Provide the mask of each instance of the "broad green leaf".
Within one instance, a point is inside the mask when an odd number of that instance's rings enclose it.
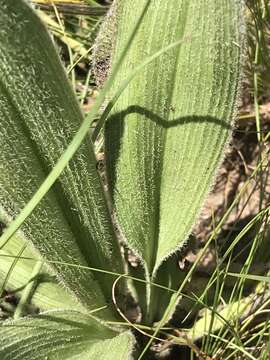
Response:
[[[21,254],[21,259],[16,259],[23,246],[27,241],[19,231],[13,236],[4,249],[0,249],[0,287],[5,284],[5,288],[10,290],[15,291],[16,295],[21,296],[27,284],[33,280],[33,276],[32,276],[35,265],[41,258],[37,251],[35,250],[28,244]],[[59,284],[50,268],[44,264],[41,269],[36,280],[35,286],[33,286],[33,293],[29,299],[31,304],[43,310],[59,308],[65,308],[80,309],[79,303],[74,301],[71,295]]]
[[[103,326],[93,318],[86,314],[75,311],[51,311],[31,318],[25,318],[15,321],[9,321],[3,322],[0,326],[0,356],[1,360],[38,360],[42,359],[51,360],[109,360],[113,359],[122,360],[127,360],[131,358],[131,352],[133,349],[134,339],[130,332],[119,334]]]
[[[30,199],[65,150],[82,122],[82,115],[55,50],[47,32],[36,15],[23,0],[0,0],[1,13],[0,22],[0,124],[1,128],[0,147],[0,204],[2,211],[7,212],[10,218],[14,218]],[[96,161],[90,138],[87,138],[52,189],[23,225],[22,232],[47,259],[121,272],[123,271],[120,251],[115,236],[100,179],[96,169]],[[103,306],[106,298],[110,298],[113,278],[102,274],[93,274],[87,270],[55,264],[51,265],[63,285],[72,291],[84,306],[93,309]]]
[[[113,198],[119,223],[130,246],[144,261],[150,275],[155,273],[162,262],[184,244],[200,211],[204,200],[212,184],[230,134],[236,111],[243,47],[244,29],[242,12],[243,4],[241,0],[194,1],[184,0],[174,0],[170,1],[156,0],[151,2],[147,13],[115,81],[114,91],[134,68],[147,57],[169,44],[182,39],[182,43],[154,61],[133,80],[115,105],[106,125],[105,136],[105,146],[108,176],[111,194]],[[135,18],[144,4],[141,0],[117,0],[116,40],[112,64],[117,60],[118,54],[130,33]]]

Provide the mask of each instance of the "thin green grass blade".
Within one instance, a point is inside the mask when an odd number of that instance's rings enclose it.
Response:
[[[155,273],[162,262],[185,242],[211,185],[231,130],[236,107],[240,75],[240,66],[243,49],[243,28],[241,11],[242,3],[222,0],[212,3],[201,1],[195,3],[186,0],[166,2],[160,0],[152,2],[118,75],[114,84],[116,90],[119,85],[145,57],[150,56],[161,48],[180,39],[187,39],[178,46],[157,59],[133,80],[115,105],[111,115],[107,122],[105,134],[105,149],[110,189],[116,208],[118,219],[129,244],[146,263],[150,274]],[[129,35],[132,22],[125,20],[135,18],[144,2],[138,1],[118,1],[117,32],[113,61],[117,61],[119,52]]]
[[[26,360],[52,359],[63,360],[109,360],[113,359],[122,360],[128,360],[133,349],[134,339],[130,332],[119,334],[105,327],[87,314],[76,311],[50,311],[35,317],[0,323],[0,358],[3,360]]]

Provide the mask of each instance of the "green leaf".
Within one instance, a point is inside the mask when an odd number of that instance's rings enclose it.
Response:
[[[122,360],[128,360],[133,349],[134,339],[130,332],[118,334],[110,329],[103,326],[92,317],[86,314],[75,311],[51,311],[31,318],[25,318],[15,321],[9,321],[3,322],[0,326],[0,358],[3,360],[36,360],[44,359],[49,360],[90,360],[109,360],[113,359]]]
[[[259,314],[258,309],[259,307],[262,312],[267,303],[266,299],[269,299],[269,288],[262,282],[257,285],[253,293],[236,301],[232,301],[222,306],[224,307],[213,312],[211,308],[205,309],[201,316],[193,325],[187,334],[189,338],[191,338],[193,342],[198,340],[205,336],[215,333],[219,331],[229,332],[235,335],[236,324],[244,323],[244,319],[251,315],[255,318]],[[263,277],[259,276],[258,281]]]
[[[106,125],[105,138],[105,145],[108,176],[111,194],[115,204],[117,216],[128,243],[144,261],[150,275],[156,273],[161,263],[185,243],[214,180],[215,173],[223,155],[225,146],[228,141],[236,111],[243,47],[244,31],[243,20],[243,1],[221,0],[213,2],[202,0],[195,2],[187,0],[174,0],[167,2],[157,0],[152,2],[114,83],[114,91],[141,61],[176,40],[183,40],[181,44],[157,59],[133,80],[115,105]],[[145,2],[138,0],[118,0],[116,39],[112,64],[117,61],[118,54],[130,33],[133,22]]]
[[[78,105],[47,31],[27,4],[21,0],[0,0],[1,13],[0,22],[1,31],[0,36],[0,125],[2,130],[0,142],[0,208],[13,219],[31,198],[39,186],[65,150],[78,129],[83,119]],[[87,138],[51,190],[34,211],[21,228],[25,237],[30,240],[46,259],[68,263],[94,267],[117,272],[123,272],[122,260],[99,176],[96,170],[96,161],[90,138]],[[88,308],[93,309],[103,306],[111,296],[111,288],[114,278],[100,273],[93,275],[90,271],[58,263],[52,266],[62,284],[71,291],[80,302]]]
[[[21,254],[21,258],[16,258],[21,251],[23,245],[27,243],[27,241],[21,232],[17,232],[10,240],[4,249],[0,249],[0,288],[3,284],[5,288],[15,292],[19,297],[21,295],[27,285],[33,280],[34,280],[32,275],[36,263],[42,259],[36,250],[35,250],[28,244]],[[33,287],[33,293],[31,294],[29,303],[43,310],[59,308],[63,308],[80,309],[80,304],[74,300],[70,294],[59,284],[50,268],[44,263],[36,279],[36,283]]]

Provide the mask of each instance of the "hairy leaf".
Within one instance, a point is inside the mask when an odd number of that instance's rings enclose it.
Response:
[[[115,106],[106,126],[105,137],[107,169],[111,194],[114,200],[118,219],[129,244],[144,261],[150,275],[156,272],[161,263],[185,243],[212,183],[230,134],[236,110],[243,47],[242,0],[220,0],[213,2],[202,0],[194,2],[187,0],[174,0],[170,1],[154,0],[151,4],[115,82],[115,89],[142,60],[174,41],[182,39],[181,45],[157,59],[132,81]],[[140,0],[117,0],[117,9],[116,39],[112,64],[116,61],[119,52],[131,32],[133,20],[145,2]]]
[[[29,299],[29,303],[43,310],[59,308],[73,308],[71,309],[80,308],[79,303],[75,302],[71,295],[59,284],[50,268],[44,263],[38,275],[33,280],[33,272],[36,262],[42,260],[40,256],[27,242],[22,233],[19,232],[13,236],[4,249],[0,249],[0,287],[3,286],[7,289],[15,292],[16,295],[20,296],[29,282],[34,281],[33,291]]]
[[[48,34],[38,18],[23,0],[0,0],[1,13],[0,24],[1,29],[0,36],[0,124],[1,128],[0,145],[0,206],[11,218],[15,217],[30,199],[64,151],[79,127],[82,120],[82,115],[55,50]],[[26,221],[22,229],[25,237],[31,240],[38,249],[47,259],[122,272],[122,262],[101,183],[96,170],[96,161],[91,142],[89,137],[82,145],[53,188]],[[110,298],[111,287],[114,279],[103,274],[92,275],[90,271],[58,264],[53,266],[60,280],[65,287],[69,288],[84,305],[91,309],[104,305],[106,298]]]
[[[0,325],[0,358],[3,360],[36,360],[40,359],[55,360],[101,360],[108,360],[112,359],[123,360],[128,360],[133,347],[134,340],[132,335],[127,332],[120,334],[120,335],[105,327],[91,317],[79,312],[73,311],[50,311],[35,317],[22,319],[15,321],[6,321]]]

